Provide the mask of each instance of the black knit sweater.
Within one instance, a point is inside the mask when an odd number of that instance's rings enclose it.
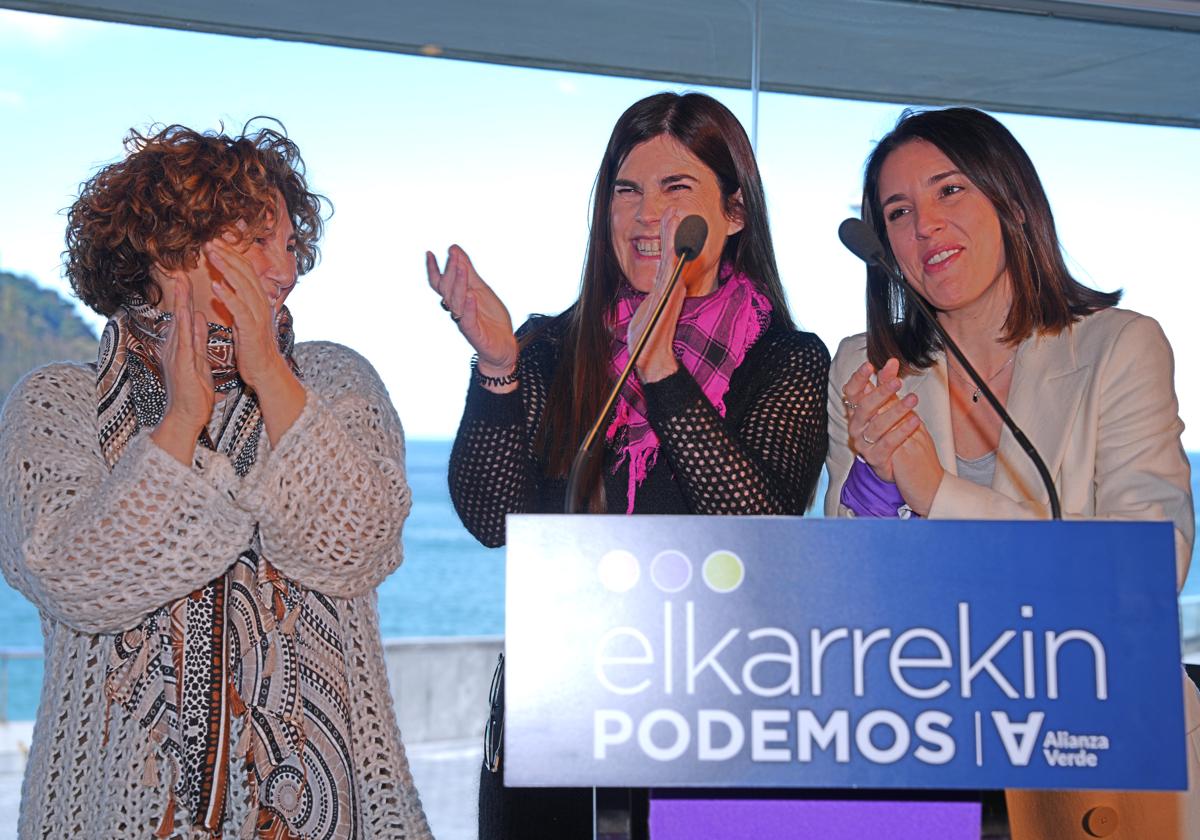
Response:
[[[826,385],[830,361],[826,347],[816,335],[788,329],[773,323],[751,348],[732,376],[725,399],[726,416],[722,418],[686,369],[644,386],[648,420],[662,443],[658,459],[636,492],[634,512],[668,514],[803,514],[811,502],[827,448]],[[481,543],[493,547],[505,544],[505,514],[562,512],[565,500],[566,479],[550,479],[534,445],[544,416],[547,396],[560,359],[565,318],[532,317],[518,332],[519,337],[536,328],[540,333],[522,349],[518,368],[519,386],[514,392],[496,395],[472,381],[449,465],[450,495],[463,524]],[[627,508],[628,465],[613,473],[617,453],[610,445],[605,452],[605,491],[608,512],[623,513]]]

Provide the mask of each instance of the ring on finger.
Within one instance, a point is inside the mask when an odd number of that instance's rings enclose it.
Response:
[[[459,323],[463,317],[452,312],[451,312],[451,320],[455,323]]]
[[[852,411],[858,409],[858,404],[852,401],[843,394],[841,398],[843,404],[845,408]]]
[[[447,312],[451,312],[451,309],[444,299],[440,301],[441,308]]]
[[[869,445],[873,445],[877,443],[879,439],[871,439],[866,433],[865,428],[862,434],[863,440]]]

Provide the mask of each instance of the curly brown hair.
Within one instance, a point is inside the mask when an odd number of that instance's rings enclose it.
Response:
[[[151,128],[146,135],[132,129],[125,140],[126,158],[103,168],[82,185],[79,197],[69,210],[64,258],[67,275],[76,295],[93,310],[107,317],[124,304],[138,299],[157,304],[160,291],[150,275],[153,265],[170,270],[196,265],[200,247],[242,221],[248,228],[246,236],[257,236],[271,225],[276,192],[281,194],[294,227],[297,268],[299,275],[311,270],[319,256],[317,244],[323,228],[322,208],[329,200],[308,190],[299,148],[281,132],[265,127],[233,138],[219,131],[201,133],[181,125]]]

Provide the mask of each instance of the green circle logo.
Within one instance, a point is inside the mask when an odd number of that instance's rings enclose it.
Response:
[[[702,578],[709,588],[720,594],[732,592],[740,586],[744,579],[744,565],[741,559],[734,553],[726,550],[712,552],[704,561],[702,568]]]

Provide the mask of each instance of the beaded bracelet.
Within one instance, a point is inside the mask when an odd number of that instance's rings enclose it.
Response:
[[[475,381],[482,386],[494,388],[504,387],[512,384],[518,382],[518,371],[519,365],[515,365],[512,371],[501,376],[488,376],[480,372],[478,368],[478,355],[472,357],[471,365],[472,369],[472,376]]]

